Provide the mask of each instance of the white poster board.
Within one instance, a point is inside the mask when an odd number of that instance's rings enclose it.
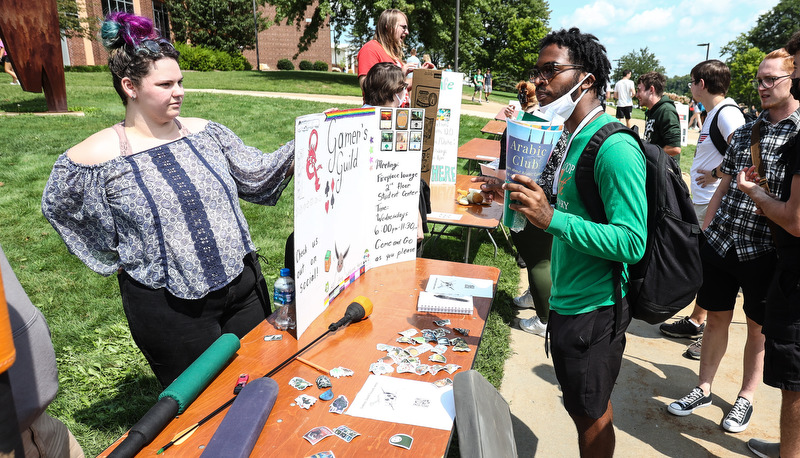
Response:
[[[298,338],[338,294],[372,267],[414,259],[416,255],[416,239],[420,173],[422,120],[414,124],[410,109],[362,108],[297,117],[295,127],[295,206],[294,210],[295,244],[295,276]]]
[[[462,91],[462,84],[463,74],[455,72],[442,72],[437,111],[430,184],[456,184],[457,160]]]
[[[681,146],[688,146],[688,132],[689,110],[689,106],[676,101],[675,104],[677,111],[679,119],[681,135]]]

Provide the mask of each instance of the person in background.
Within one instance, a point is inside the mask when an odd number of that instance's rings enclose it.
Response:
[[[488,104],[489,100],[489,95],[491,94],[492,90],[492,81],[493,77],[492,76],[491,69],[487,69],[486,73],[484,77],[484,89],[485,99]]]
[[[8,74],[12,77],[11,85],[20,85],[16,74],[13,70],[10,58],[1,39],[0,41],[0,63],[3,67],[4,72]]]
[[[5,302],[0,296],[0,307],[8,306],[14,347],[16,351],[16,360],[7,372],[13,401],[0,403],[0,415],[4,418],[16,417],[21,441],[22,450],[20,456],[29,458],[40,457],[59,457],[82,458],[84,453],[72,434],[63,423],[47,414],[46,409],[56,396],[58,389],[58,372],[55,354],[47,322],[38,308],[33,305],[15,275],[1,246],[0,249],[0,277],[5,295]],[[4,409],[12,409],[8,413]]]
[[[210,120],[179,117],[184,96],[183,76],[178,63],[180,56],[171,43],[160,37],[149,18],[114,11],[101,26],[101,36],[108,51],[113,84],[126,110],[123,122],[95,133],[57,158],[42,197],[42,211],[72,253],[94,271],[105,276],[117,274],[123,306],[133,338],[161,384],[166,387],[223,333],[233,333],[241,338],[270,314],[269,296],[239,199],[262,205],[274,205],[293,175],[294,141],[290,141],[270,155],[246,145],[232,130]]]
[[[635,89],[633,81],[631,79],[632,71],[626,68],[623,72],[623,78],[617,82],[614,88],[614,92],[617,98],[616,107],[616,118],[620,120],[625,119],[626,126],[630,128],[631,126],[631,116],[633,105],[632,99],[635,95]]]
[[[479,96],[477,102],[482,103],[481,95],[483,90],[484,80],[484,76],[481,69],[478,69],[473,75],[472,79],[474,90],[472,97],[472,101],[475,102],[475,95]]]
[[[404,63],[402,59],[403,53],[404,39],[409,35],[409,29],[407,17],[403,12],[397,9],[387,9],[382,12],[377,22],[375,35],[374,39],[366,43],[357,53],[359,82],[363,89],[363,82],[372,66],[381,62],[390,62],[401,68],[404,75],[408,76],[419,65],[415,63]]]
[[[673,157],[680,165],[681,140],[680,124],[675,104],[669,97],[664,95],[664,86],[666,82],[665,76],[657,72],[649,72],[640,76],[637,80],[637,96],[640,105],[648,109],[645,114],[646,122],[643,138],[646,142],[660,146],[668,155]]]
[[[692,100],[692,115],[689,122],[689,128],[696,130],[701,130],[703,122],[702,123],[701,114],[704,110],[704,107],[702,103]]]
[[[720,60],[707,60],[696,65],[689,74],[694,82],[689,86],[696,104],[695,113],[701,110],[704,104],[708,111],[702,111],[697,115],[702,125],[695,153],[690,170],[690,188],[695,212],[700,223],[704,222],[709,204],[720,182],[720,175],[716,172],[726,153],[728,144],[735,130],[744,124],[745,120],[740,111],[735,108],[736,102],[726,95],[730,85],[731,75],[729,68]],[[698,339],[687,347],[685,354],[694,359],[700,359],[702,348],[702,341],[707,313],[696,301],[690,315],[670,323],[662,323],[659,329],[663,334],[672,337]],[[715,123],[725,141],[719,150],[710,136],[711,127]],[[703,116],[710,116],[712,121],[707,123],[703,122]]]
[[[417,49],[413,47],[410,51],[410,55],[408,59],[406,61],[407,64],[411,65],[415,65],[419,66],[421,63],[420,59],[417,56]]]
[[[427,53],[423,55],[423,60],[422,67],[425,68],[434,69],[436,68],[435,64],[432,63],[431,55]]]

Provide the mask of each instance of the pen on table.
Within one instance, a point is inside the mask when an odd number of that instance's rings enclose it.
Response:
[[[433,296],[441,299],[452,300],[462,302],[466,302],[469,301],[465,298],[449,296],[447,295],[437,294]]]

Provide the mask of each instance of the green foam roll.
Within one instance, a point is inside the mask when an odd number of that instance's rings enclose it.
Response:
[[[170,397],[178,403],[178,414],[182,413],[208,385],[225,366],[240,347],[240,340],[235,334],[227,333],[222,335],[205,351],[174,381],[159,395],[159,400],[165,397]]]

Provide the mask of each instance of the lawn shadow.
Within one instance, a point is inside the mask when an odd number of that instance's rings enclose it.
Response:
[[[157,401],[158,395],[163,390],[154,376],[134,375],[129,375],[120,382],[115,395],[108,397],[99,397],[89,406],[75,411],[74,416],[75,420],[92,429],[103,431],[108,434],[121,435],[138,421]]]
[[[23,113],[44,112],[48,111],[47,105],[44,96],[40,94],[35,94],[39,96],[39,97],[26,100],[14,101],[10,102],[0,103],[0,111],[10,113]]]

